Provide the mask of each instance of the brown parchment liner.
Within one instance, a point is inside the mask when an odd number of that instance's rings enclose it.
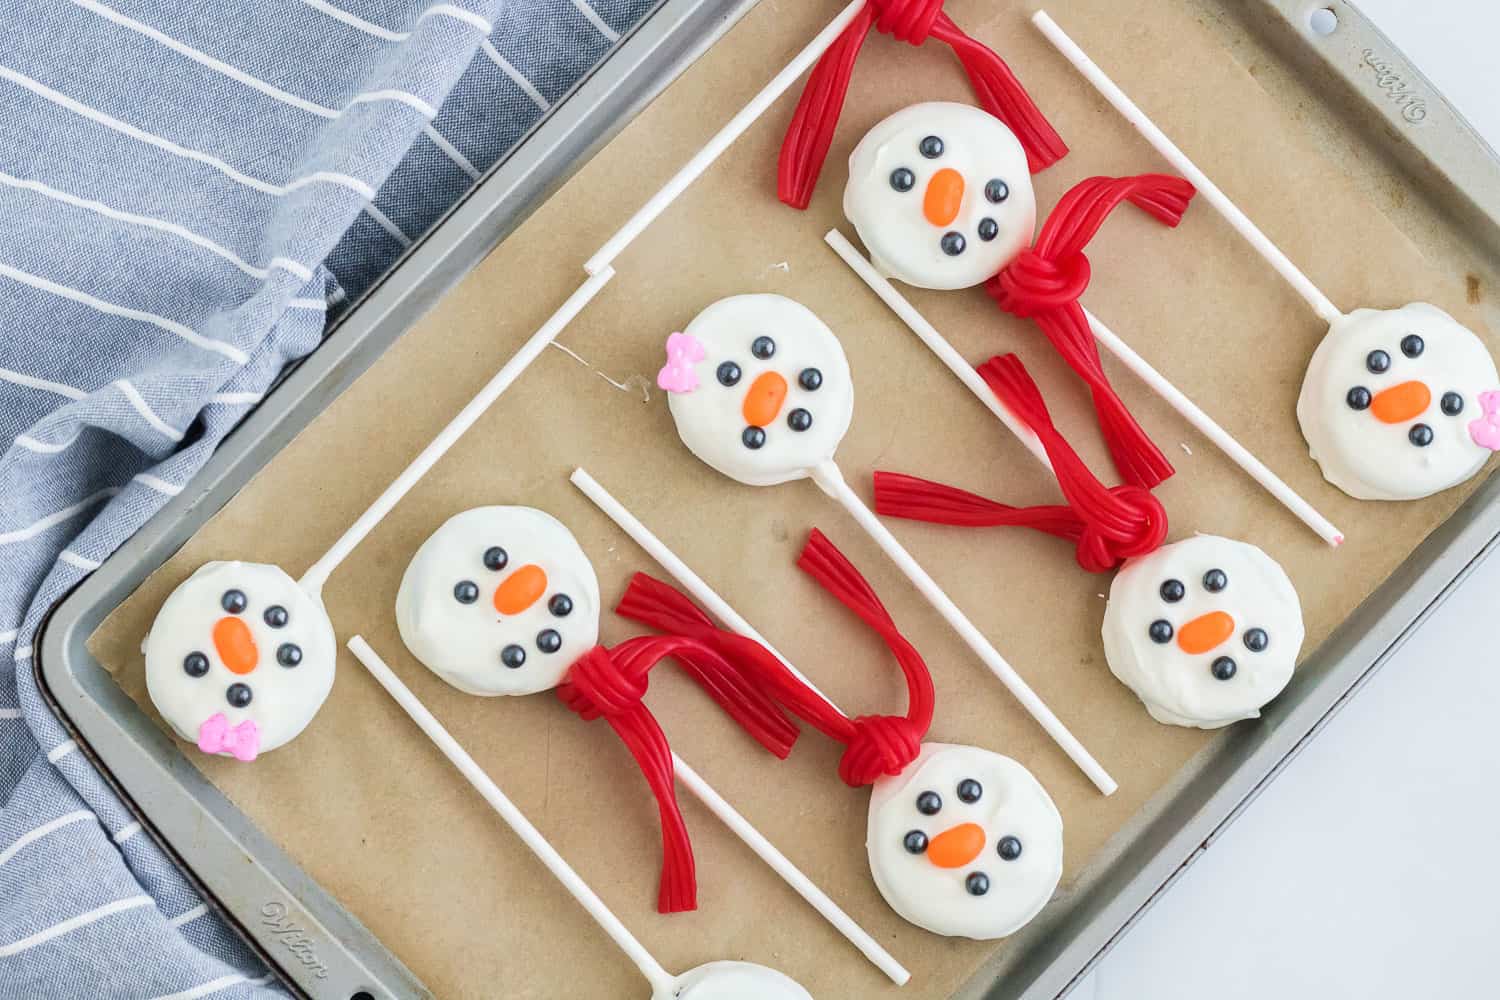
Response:
[[[930,663],[940,693],[932,738],[998,749],[1026,763],[1049,789],[1067,821],[1067,885],[1085,863],[1212,735],[1155,724],[1105,667],[1098,635],[1109,579],[1079,570],[1066,543],[1016,530],[972,531],[892,521],[892,528],[1121,783],[1118,794],[1102,799],[845,515],[809,482],[756,490],[719,477],[681,447],[659,391],[639,388],[656,373],[664,337],[722,295],[771,290],[804,301],[840,334],[856,377],[856,415],[837,460],[863,496],[875,467],[923,474],[1015,502],[1050,502],[1056,490],[1042,469],[837,259],[820,238],[837,224],[848,150],[882,116],[921,99],[971,99],[954,59],[935,45],[920,51],[876,37],[863,53],[825,175],[808,213],[775,202],[773,164],[794,98],[788,95],[618,260],[619,276],[559,338],[591,367],[550,349],[330,579],[325,595],[341,641],[362,632],[668,968],[737,957],[781,968],[823,1000],[897,995],[897,991],[684,791],[699,866],[701,910],[668,918],[653,911],[659,852],[654,807],[628,755],[605,725],[580,723],[552,696],[481,700],[448,687],[408,656],[393,626],[393,597],[410,554],[447,516],[477,504],[522,503],[546,509],[568,523],[594,561],[609,603],[633,570],[661,571],[566,482],[573,465],[584,464],[849,712],[902,710],[900,674],[876,640],[792,565],[809,527],[820,525],[864,570]],[[766,0],[410,331],[107,621],[91,641],[95,653],[147,709],[139,644],[163,598],[202,561],[233,558],[274,562],[299,575],[581,281],[581,262],[838,10],[836,1]],[[645,997],[644,981],[342,647],[336,685],[322,713],[297,741],[249,766],[191,753],[191,760],[442,997],[573,998]],[[1329,549],[1119,367],[1107,361],[1122,394],[1180,471],[1160,489],[1177,539],[1198,530],[1258,543],[1289,569],[1304,601],[1310,651],[1469,493],[1468,485],[1416,504],[1357,503],[1326,484],[1307,457],[1292,411],[1303,368],[1325,327],[1204,203],[1174,232],[1122,208],[1089,249],[1095,275],[1084,302],[1349,534],[1342,551]],[[1460,274],[1439,274],[1358,191],[1359,163],[1332,164],[1315,152],[1295,95],[1270,96],[1222,46],[1199,8],[1162,0],[1057,0],[1056,17],[1342,307],[1428,299],[1479,328]],[[868,872],[863,842],[868,794],[837,782],[837,747],[809,732],[786,763],[763,754],[669,667],[657,670],[649,700],[676,748],[914,972],[906,998],[946,998],[1003,944],[941,939],[904,923],[882,903]],[[1009,59],[1074,151],[1035,181],[1043,213],[1080,177],[1164,167],[1033,31],[1026,2],[951,0],[951,15]],[[1110,480],[1082,389],[1032,326],[999,314],[980,291],[910,295],[971,360],[1020,351],[1065,430]],[[635,632],[606,615],[606,641]]]

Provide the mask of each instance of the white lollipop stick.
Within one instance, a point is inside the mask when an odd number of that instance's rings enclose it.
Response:
[[[543,352],[550,344],[614,276],[614,269],[606,268],[587,279],[517,351],[511,358],[353,523],[325,554],[310,567],[298,582],[302,588],[321,600],[321,587],[340,564],[461,437]]]
[[[738,138],[816,62],[866,6],[867,0],[853,0],[757,94],[727,123],[584,264],[588,274],[595,274],[604,269],[679,196]]]
[[[1094,337],[1110,352],[1267,491],[1333,547],[1343,543],[1343,534],[1294,490],[1091,313],[1085,310]],[[854,245],[836,229],[826,234],[825,240],[846,263],[946,365],[992,413],[996,415],[1045,466],[1051,467],[1036,435],[1005,408],[975,370],[889,280],[882,276]]]
[[[1052,465],[1035,433],[1006,408],[989,388],[975,369],[887,278],[882,275],[836,228],[825,234],[825,240],[840,257],[944,364],[1017,438],[1035,458],[1050,470]]]
[[[644,947],[577,873],[421,702],[401,681],[360,635],[356,635],[346,644],[356,657],[503,820],[636,966],[651,985],[654,995],[672,996],[678,982]]]
[[[827,703],[834,705],[809,679],[783,656],[756,630],[584,469],[576,468],[569,480],[664,568],[713,615],[734,631],[755,641],[772,653],[789,671]],[[911,974],[867,932],[811,883],[806,884],[815,897],[803,892],[805,899],[896,985],[905,985]],[[795,868],[790,868],[797,878],[806,880]]]
[[[830,458],[811,470],[811,478],[826,493],[837,500],[898,566],[927,601],[935,608],[971,649],[1104,795],[1111,795],[1119,786],[1074,735],[1067,728],[848,485],[835,463]]]
[[[1045,11],[1038,11],[1031,20],[1046,38],[1143,137],[1178,172],[1193,184],[1198,191],[1226,220],[1307,302],[1319,317],[1330,325],[1343,314],[1282,251],[1193,162],[1087,55],[1056,23]]]
[[[909,973],[897,963],[835,903],[773,844],[674,751],[672,757],[675,774],[685,787],[717,818],[811,906],[852,942],[900,986],[909,978]],[[392,693],[396,694],[366,656],[385,666],[365,641],[357,636],[348,643],[349,647]],[[447,754],[447,749],[424,724],[424,729]],[[455,759],[456,764],[474,784],[474,777]],[[408,690],[407,697],[419,705]],[[390,680],[399,685],[399,681],[390,674]],[[875,955],[865,949],[875,948]],[[403,702],[409,713],[413,710]]]

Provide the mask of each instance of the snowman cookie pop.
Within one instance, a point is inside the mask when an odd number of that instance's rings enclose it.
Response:
[[[403,683],[361,636],[351,638],[348,648],[495,811],[635,965],[652,987],[652,1000],[812,1000],[809,992],[778,971],[748,962],[729,961],[711,962],[676,977],[666,970],[628,929],[411,691]]]
[[[472,509],[451,517],[418,549],[405,573],[396,600],[396,618],[403,641],[418,660],[460,691],[483,696],[522,695],[553,689],[567,706],[586,720],[603,718],[617,733],[635,759],[658,803],[663,842],[663,865],[658,906],[666,914],[696,907],[695,871],[686,826],[676,802],[674,756],[656,720],[642,701],[651,667],[671,656],[754,738],[778,756],[785,756],[797,736],[794,727],[741,676],[742,669],[696,640],[679,637],[637,637],[608,648],[597,644],[600,612],[599,589],[592,565],[570,532],[553,517],[533,508],[496,506]]]
[[[988,387],[1042,445],[1066,501],[1060,504],[1016,508],[958,489],[912,477],[876,472],[876,509],[882,514],[963,527],[1022,526],[1075,542],[1077,562],[1091,573],[1120,568],[1112,583],[1103,626],[1104,647],[1110,670],[1140,698],[1154,719],[1170,724],[1214,729],[1253,716],[1290,681],[1304,634],[1299,599],[1285,571],[1260,549],[1246,543],[1205,534],[1162,547],[1167,531],[1165,512],[1154,496],[1135,486],[1103,487],[1053,424],[1039,390],[1014,354],[989,360],[978,369]]]
[[[171,729],[204,752],[247,762],[290,741],[307,726],[326,698],[333,682],[336,645],[332,627],[321,605],[278,567],[264,564],[222,561],[205,564],[172,592],[160,611],[145,642],[146,681],[150,697]]]
[[[885,901],[906,920],[937,934],[987,940],[1008,936],[1030,921],[1053,895],[1063,870],[1062,818],[1045,790],[1023,766],[1008,757],[975,747],[924,742],[932,721],[935,693],[925,661],[897,627],[867,581],[824,535],[813,529],[798,564],[882,637],[903,671],[909,691],[906,715],[847,717],[776,656],[746,637],[719,631],[699,609],[679,593],[645,577],[633,581],[618,609],[622,615],[674,633],[697,635],[728,656],[739,647],[773,696],[786,708],[846,747],[838,774],[851,787],[873,786],[865,841],[872,875]]]
[[[1044,11],[1032,18],[1047,40],[1110,102],[1173,167],[1192,180],[1199,191],[1330,327],[1307,368],[1297,406],[1297,417],[1312,456],[1329,482],[1357,499],[1407,500],[1425,497],[1465,482],[1483,468],[1491,454],[1500,447],[1500,381],[1493,358],[1478,337],[1436,306],[1417,302],[1391,310],[1359,308],[1345,314],[1171,141]]]
[[[603,718],[626,743],[659,803],[664,859],[659,908],[667,913],[694,907],[694,864],[685,824],[677,806],[673,781],[678,779],[828,921],[899,986],[909,978],[907,970],[764,837],[673,751],[649,709],[643,703],[650,668],[671,656],[760,744],[783,758],[797,736],[795,728],[745,674],[742,647],[728,657],[705,644],[701,637],[642,635],[606,648],[597,643],[601,610],[599,587],[592,565],[569,529],[550,515],[529,507],[495,506],[472,509],[451,517],[418,549],[400,582],[395,613],[402,640],[419,661],[458,689],[480,696],[523,695],[555,689],[563,702],[586,720]]]
[[[697,457],[723,474],[742,483],[761,486],[809,478],[844,507],[1066,753],[1106,795],[1117,787],[1108,774],[847,484],[832,456],[853,418],[853,387],[846,355],[832,331],[805,306],[779,295],[737,295],[709,305],[681,332],[668,337],[667,362],[658,375],[658,384],[669,393],[669,407],[681,440]]]

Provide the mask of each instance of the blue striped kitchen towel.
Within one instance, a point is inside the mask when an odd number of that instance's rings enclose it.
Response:
[[[652,0],[219,0],[211,5],[144,0],[8,0],[0,9],[0,435],[0,635],[0,1000],[63,998],[239,998],[284,995],[267,969],[210,910],[93,771],[39,698],[29,666],[37,627],[46,610],[177,492],[287,365],[317,347],[328,311],[363,291],[652,5]]]

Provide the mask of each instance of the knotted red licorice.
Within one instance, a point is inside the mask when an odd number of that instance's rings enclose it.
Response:
[[[943,0],[869,0],[815,65],[795,111],[780,152],[778,172],[778,196],[782,202],[799,209],[807,208],[831,144],[858,55],[871,28],[918,47],[930,37],[949,45],[961,61],[982,107],[1006,124],[1022,143],[1032,173],[1040,171],[1064,156],[1069,150],[1004,61],[994,51],[966,34],[942,11]]]
[[[662,833],[663,861],[657,909],[665,914],[696,909],[695,865],[687,829],[676,799],[673,756],[664,733],[642,699],[647,692],[649,670],[664,658],[673,657],[713,699],[755,739],[783,760],[789,754],[799,732],[761,688],[743,664],[711,647],[707,642],[681,635],[635,637],[610,648],[596,646],[574,663],[556,692],[564,703],[586,721],[603,718],[621,739],[635,759],[657,803]]]
[[[748,643],[744,662],[783,707],[847,748],[839,764],[839,777],[853,788],[870,784],[882,776],[897,776],[916,758],[933,717],[935,692],[926,664],[911,643],[902,636],[880,600],[861,575],[822,533],[814,528],[797,564],[880,634],[897,659],[907,680],[909,706],[904,716],[869,715],[849,719],[761,645],[746,638],[716,629],[706,614],[680,593],[638,573],[616,610],[621,615],[652,627],[701,639],[724,653]]]
[[[1127,200],[1170,227],[1178,224],[1196,190],[1184,178],[1146,174],[1119,178],[1095,177],[1079,182],[1063,196],[1044,223],[1036,242],[986,283],[986,289],[1001,309],[1018,317],[1033,319],[1071,368],[1088,384],[1104,437],[1120,477],[1126,483],[1151,489],[1172,474],[1174,468],[1135,420],[1109,382],[1085,313],[1077,301],[1089,283],[1090,267],[1083,250],[1113,209]]]
[[[879,514],[941,524],[970,527],[1013,526],[1027,527],[1075,542],[1077,562],[1088,572],[1104,572],[1119,566],[1125,559],[1147,554],[1163,544],[1168,530],[1166,512],[1158,499],[1145,488],[1130,483],[1105,488],[1054,425],[1038,388],[1017,356],[1007,355],[986,362],[977,369],[999,401],[1039,437],[1064,496],[1065,504],[1017,507],[993,501],[963,490],[911,476],[877,471],[874,475],[875,509]]]

